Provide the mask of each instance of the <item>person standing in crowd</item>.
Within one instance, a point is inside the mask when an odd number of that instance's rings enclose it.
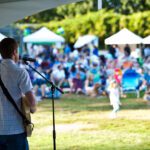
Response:
[[[33,88],[28,74],[26,70],[22,68],[20,68],[17,64],[18,60],[19,60],[17,48],[18,46],[16,41],[12,38],[4,38],[0,43],[0,52],[3,59],[0,65],[0,76],[3,83],[7,89],[14,100],[19,109],[21,110],[21,103],[22,95],[24,95],[27,97],[30,107],[30,112],[33,113],[36,111],[36,102],[34,94],[32,92],[32,88]],[[0,150],[28,150],[29,148],[27,139],[23,123],[23,121],[20,115],[16,110],[12,104],[10,102],[5,95],[2,90],[2,88],[0,88],[0,138]]]
[[[117,45],[113,45],[113,46],[115,49],[115,54],[116,58],[118,58],[120,53],[119,46]]]
[[[98,47],[94,44],[93,45],[93,55],[99,56],[99,51]]]
[[[144,58],[146,58],[150,56],[150,45],[145,45],[143,52],[144,50]]]
[[[69,55],[71,52],[71,46],[70,48],[69,44],[65,44],[64,50],[64,54],[69,56]]]
[[[117,116],[117,112],[119,111],[120,105],[121,104],[120,101],[119,87],[116,81],[115,80],[111,80],[110,83],[109,87],[108,88],[109,95],[110,103],[113,107],[113,110],[110,116],[112,119],[116,118]]]
[[[124,53],[125,57],[129,57],[131,53],[131,50],[128,44],[126,44],[126,46],[124,48]]]
[[[117,58],[116,55],[116,49],[111,45],[110,44],[109,52],[114,60],[115,59]]]
[[[141,51],[138,44],[137,44],[135,49],[132,50],[131,54],[131,58],[137,60],[139,59],[141,55],[140,56],[140,51]]]

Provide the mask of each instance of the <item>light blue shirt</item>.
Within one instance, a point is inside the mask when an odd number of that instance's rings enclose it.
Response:
[[[20,110],[21,106],[21,100],[22,94],[25,94],[26,92],[31,91],[33,87],[32,86],[29,76],[26,70],[22,68],[20,68],[17,65],[13,60],[9,59],[3,59],[0,65],[0,75],[3,82],[5,86],[15,101]],[[4,135],[19,134],[24,132],[23,122],[21,117],[16,110],[12,104],[8,101],[1,88],[0,86],[0,135]]]

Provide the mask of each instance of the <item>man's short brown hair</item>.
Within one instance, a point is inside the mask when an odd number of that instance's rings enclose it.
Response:
[[[13,53],[17,48],[17,41],[16,43],[15,39],[11,38],[7,38],[3,39],[0,43],[0,52],[3,59],[12,58]]]

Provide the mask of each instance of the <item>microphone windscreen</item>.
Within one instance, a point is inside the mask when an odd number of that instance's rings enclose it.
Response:
[[[23,57],[22,56],[22,60],[25,61],[35,62],[37,60],[35,58]]]

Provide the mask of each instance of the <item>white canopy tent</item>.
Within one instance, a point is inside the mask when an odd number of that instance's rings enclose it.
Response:
[[[74,48],[80,48],[87,44],[91,43],[92,42],[96,45],[98,46],[98,37],[94,35],[83,35],[85,36],[80,36],[76,42],[75,41]]]
[[[117,45],[122,44],[138,44],[142,43],[142,39],[141,37],[137,35],[125,28],[123,29],[117,33],[113,35],[106,39],[105,38],[105,43],[106,45],[119,44]]]
[[[4,39],[5,37],[6,39],[6,36],[0,33],[0,41]]]
[[[7,25],[13,22],[21,19],[27,16],[29,16],[35,14],[44,10],[54,8],[60,5],[76,2],[80,1],[84,1],[82,0],[0,0],[0,25],[1,27],[5,25]]]
[[[65,40],[64,38],[56,34],[45,27],[42,28],[35,32],[30,35],[27,36],[23,38],[23,41],[27,43],[40,43],[44,42],[48,43],[53,42],[57,43],[58,42],[64,42]]]
[[[146,37],[142,40],[143,45],[144,44],[150,44],[150,35]]]

